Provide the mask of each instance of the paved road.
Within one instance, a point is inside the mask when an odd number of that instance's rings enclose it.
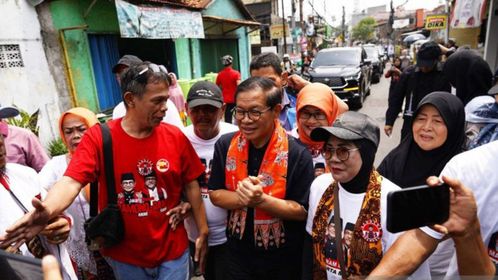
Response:
[[[384,157],[394,148],[399,144],[400,138],[400,134],[402,123],[402,118],[398,118],[395,123],[391,137],[387,137],[384,132],[385,114],[387,107],[388,92],[390,83],[390,79],[382,77],[379,84],[372,84],[371,93],[366,99],[363,106],[359,111],[370,116],[377,121],[381,131],[381,138],[375,162],[375,166],[378,166]]]

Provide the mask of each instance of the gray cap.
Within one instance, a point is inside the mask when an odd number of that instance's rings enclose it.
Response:
[[[0,104],[0,119],[15,117],[15,116],[19,115],[19,111],[17,108],[9,106],[1,106]]]
[[[380,136],[380,129],[374,120],[368,116],[359,112],[347,111],[339,116],[335,121],[332,127],[320,127],[313,130],[310,137],[315,141],[327,141],[331,135],[344,140],[357,140],[364,139],[369,140],[378,147]]]
[[[187,101],[189,108],[191,108],[202,105],[210,105],[219,108],[221,108],[223,104],[223,100],[222,93],[219,87],[215,84],[211,82],[205,81],[199,81],[194,84],[190,89],[187,96]]]
[[[117,73],[119,64],[120,65],[124,65],[128,67],[135,64],[139,64],[143,62],[141,59],[136,56],[132,55],[124,55],[124,56],[120,58],[116,65],[113,66],[112,71],[113,73]]]

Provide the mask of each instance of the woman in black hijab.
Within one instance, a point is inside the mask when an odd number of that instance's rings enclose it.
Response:
[[[434,175],[438,176],[446,164],[452,157],[461,152],[465,137],[464,131],[465,119],[464,106],[458,97],[446,92],[433,92],[422,99],[418,106],[413,118],[412,130],[402,141],[399,146],[390,152],[382,162],[378,169],[379,173],[402,188],[410,187],[425,184],[427,177]]]
[[[444,64],[443,73],[445,77],[456,90],[456,95],[463,102],[464,106],[476,96],[486,95],[492,84],[492,79],[493,75],[488,63],[473,50],[459,50],[451,55]]]

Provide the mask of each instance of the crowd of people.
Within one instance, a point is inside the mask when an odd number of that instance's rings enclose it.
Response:
[[[342,279],[371,276],[409,276],[414,279],[471,275],[496,275],[498,259],[498,216],[493,213],[498,201],[498,140],[498,93],[498,73],[493,74],[486,62],[471,50],[453,50],[444,63],[440,58],[446,51],[432,41],[421,45],[414,65],[404,65],[405,57],[394,57],[393,66],[386,74],[391,80],[384,132],[389,135],[404,102],[402,138],[376,169],[374,162],[382,130],[370,116],[353,111],[326,85],[308,82],[296,75],[289,75],[284,60],[274,53],[255,55],[250,64],[250,77],[244,81],[233,67],[233,56],[221,57],[224,66],[215,82],[202,81],[195,83],[184,97],[174,75],[165,68],[132,55],[124,55],[112,70],[121,88],[123,101],[114,108],[112,120],[99,124],[95,114],[86,108],[73,108],[60,115],[58,130],[68,153],[49,159],[34,133],[0,122],[0,249],[38,258],[53,254],[60,268],[60,279],[187,279],[202,275],[206,279]],[[443,181],[451,187],[449,219],[445,223],[392,233],[386,229],[387,197],[390,192],[423,184],[436,187]],[[0,107],[0,119],[13,118],[19,113],[15,107]],[[93,239],[88,233],[100,216],[104,233]],[[54,259],[44,257],[45,269],[56,268]],[[186,116],[192,124],[184,126]]]

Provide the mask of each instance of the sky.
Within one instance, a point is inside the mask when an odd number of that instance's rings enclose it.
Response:
[[[386,5],[388,10],[390,7],[390,0],[303,0],[304,12],[304,16],[308,15],[312,13],[311,5],[313,5],[318,13],[325,18],[328,23],[334,26],[339,25],[342,17],[342,6],[345,6],[346,18],[346,22],[348,22],[354,9],[354,3],[358,1],[358,10],[360,11],[372,6]],[[405,9],[409,10],[421,8],[432,9],[444,3],[444,0],[393,0],[394,7],[404,4]],[[286,17],[290,16],[291,10],[291,0],[283,0],[284,2]],[[296,19],[299,19],[299,8],[297,3]],[[279,6],[279,11],[282,0],[278,0]]]

